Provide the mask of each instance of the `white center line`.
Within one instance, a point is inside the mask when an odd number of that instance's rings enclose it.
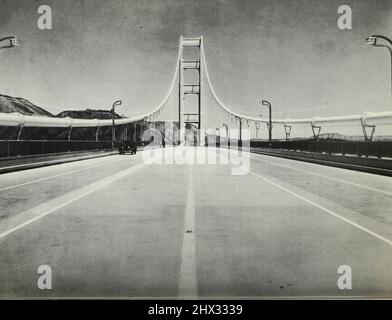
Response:
[[[196,256],[195,226],[195,204],[194,197],[193,178],[192,165],[190,171],[188,185],[187,201],[185,213],[184,226],[184,230],[182,248],[178,294],[179,297],[197,297],[198,295],[197,273]]]
[[[392,246],[392,241],[366,228],[340,215],[314,202],[292,191],[291,191],[284,187],[252,171],[248,172],[261,179],[282,190],[312,205],[333,216],[359,229],[378,239],[391,246]]]
[[[20,213],[10,218],[12,226],[12,221],[14,217],[18,222],[23,217],[33,217],[28,219],[22,223],[18,223],[18,224],[1,233],[0,234],[0,239],[54,212],[96,191],[105,187],[130,174],[146,166],[148,164],[143,163],[133,166],[90,184],[79,189],[73,191],[28,210]]]
[[[324,178],[347,184],[361,188],[377,192],[383,193],[388,195],[392,195],[392,192],[387,191],[376,188],[371,187],[341,179],[325,175],[307,171],[302,169],[294,168],[290,166],[287,166],[283,164],[279,164],[271,161],[255,157],[251,157],[251,159],[253,159],[257,161],[265,162],[275,166],[285,167],[286,168],[297,171]]]

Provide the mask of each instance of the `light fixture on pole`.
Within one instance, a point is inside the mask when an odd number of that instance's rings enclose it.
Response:
[[[19,39],[14,36],[10,36],[6,37],[0,38],[0,45],[2,42],[6,42],[6,44],[5,45],[1,45],[0,48],[1,49],[9,48],[13,48],[17,46],[21,45],[21,43]]]
[[[227,143],[228,147],[230,147],[230,143],[229,130],[228,125],[225,123],[223,123],[224,128],[225,126],[226,131],[226,135]]]
[[[112,119],[112,148],[114,148],[115,144],[115,108],[123,103],[122,102],[121,100],[120,100],[118,100],[114,102],[111,109]]]
[[[385,36],[381,35],[373,35],[367,38],[366,39],[366,43],[374,47],[381,47],[385,48],[389,51],[390,55],[391,63],[391,88],[391,98],[392,96],[392,40]],[[385,43],[379,43],[380,41]]]
[[[272,107],[271,105],[268,101],[264,100],[263,100],[259,102],[261,103],[261,104],[268,107],[269,111],[269,121],[268,125],[269,137],[269,146],[271,149],[272,143]]]

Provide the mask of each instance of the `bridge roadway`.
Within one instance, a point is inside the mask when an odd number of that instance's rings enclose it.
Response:
[[[219,297],[320,296],[392,296],[392,179],[387,177],[255,154],[250,154],[250,173],[243,175],[232,175],[233,164],[144,164],[143,151],[136,155],[112,156],[5,174],[0,176],[0,297],[173,297],[182,296]],[[52,270],[52,290],[39,290],[37,286],[39,265],[49,265]],[[340,265],[349,265],[352,271],[352,290],[340,290],[337,285],[339,275],[337,270]],[[209,154],[219,155],[222,150],[207,147]],[[206,149],[198,148],[199,153]]]

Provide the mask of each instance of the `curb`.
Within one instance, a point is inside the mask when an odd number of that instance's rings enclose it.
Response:
[[[3,174],[8,173],[25,170],[43,167],[56,165],[71,162],[73,162],[85,160],[96,158],[104,157],[114,155],[119,153],[117,152],[112,151],[114,152],[108,152],[100,154],[95,154],[86,156],[78,157],[73,157],[65,159],[52,160],[33,163],[24,164],[12,166],[0,168],[0,175]]]

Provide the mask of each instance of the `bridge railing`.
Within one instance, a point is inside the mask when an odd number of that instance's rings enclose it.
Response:
[[[42,127],[26,127],[23,131],[19,131],[18,127],[5,126],[0,126],[0,158],[14,157],[19,156],[43,155],[48,154],[100,150],[107,149],[113,149],[112,144],[112,131],[110,126],[98,127],[77,127],[70,131],[66,128]],[[147,129],[153,128],[158,131],[164,132],[166,124],[158,122],[154,123],[149,123],[142,121],[128,124],[124,124],[116,125],[116,133],[115,137],[114,148],[117,149],[124,140],[131,140],[139,147],[145,146],[152,141],[148,141],[142,136]],[[170,136],[168,136],[168,144]]]
[[[358,156],[384,158],[392,158],[392,141],[332,141],[328,139],[324,139],[322,140],[302,140],[280,141],[271,141],[271,149],[272,149],[307,152],[322,153],[329,154]],[[250,144],[251,148],[270,148],[268,141],[251,141]]]

